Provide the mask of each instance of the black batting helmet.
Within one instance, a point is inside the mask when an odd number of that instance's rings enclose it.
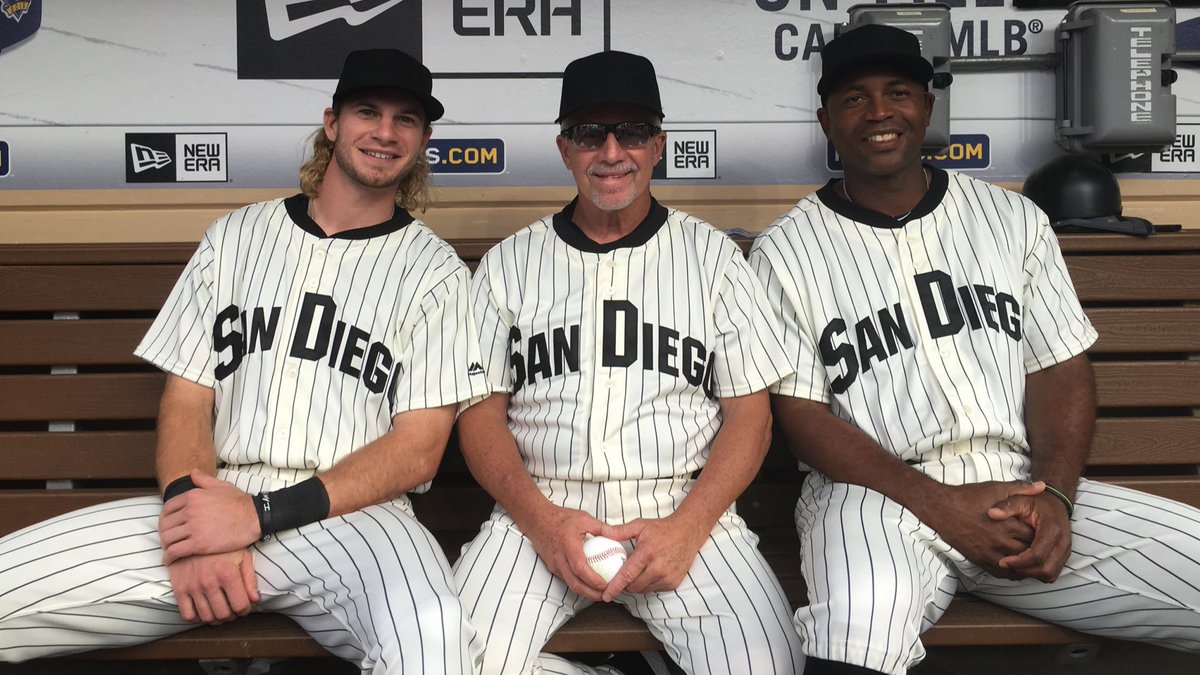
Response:
[[[1122,217],[1122,205],[1119,183],[1111,171],[1097,160],[1082,155],[1067,155],[1054,159],[1030,173],[1023,186],[1023,194],[1045,211],[1056,230],[1091,230],[1114,231],[1135,234],[1153,234],[1153,226],[1143,219]]]

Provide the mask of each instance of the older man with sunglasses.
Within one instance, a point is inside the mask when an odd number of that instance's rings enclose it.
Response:
[[[658,204],[649,191],[650,177],[667,141],[653,64],[639,55],[608,51],[575,60],[564,71],[557,143],[564,164],[574,177],[579,196],[564,208],[507,238],[484,257],[471,286],[484,368],[493,393],[462,412],[459,429],[462,451],[474,475],[497,500],[496,510],[454,566],[460,594],[484,643],[483,673],[620,673],[613,663],[591,668],[539,653],[554,631],[593,602],[618,602],[646,623],[686,673],[797,673],[804,666],[786,598],[745,523],[734,513],[733,502],[756,474],[767,447],[771,424],[766,388],[789,373],[764,292],[734,243],[702,220]],[[609,582],[589,568],[582,548],[589,535],[625,541],[629,559]]]

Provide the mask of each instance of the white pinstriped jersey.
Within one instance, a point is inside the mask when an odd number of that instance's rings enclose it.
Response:
[[[1082,353],[1098,336],[1082,311],[1046,217],[1029,199],[958,173],[932,169],[933,177],[926,197],[902,222],[855,206],[836,196],[832,182],[802,200],[756,240],[750,259],[783,321],[783,342],[797,372],[772,387],[774,393],[830,403],[835,414],[855,424],[905,461],[930,461],[978,451],[1028,451],[1023,415],[1025,375]]]
[[[477,340],[469,322],[469,272],[450,246],[399,207],[390,221],[328,237],[307,215],[308,198],[298,195],[244,207],[213,222],[158,316],[135,353],[164,370],[215,390],[214,436],[218,459],[233,476],[222,476],[248,490],[238,476],[248,474],[292,483],[328,469],[348,454],[390,431],[394,414],[456,403],[488,391],[478,364]]]
[[[528,471],[538,478],[601,481],[685,476],[702,467],[721,422],[718,398],[746,395],[761,390],[790,372],[779,341],[777,326],[763,292],[737,246],[729,238],[699,219],[654,203],[647,218],[624,240],[601,246],[589,241],[570,220],[574,202],[560,213],[537,222],[502,241],[483,258],[472,283],[474,310],[480,329],[483,364],[493,391],[510,392],[509,423]]]

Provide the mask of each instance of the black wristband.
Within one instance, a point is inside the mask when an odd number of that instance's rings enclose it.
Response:
[[[291,529],[327,518],[330,506],[328,494],[323,482],[317,476],[277,491],[263,492],[253,498],[260,525],[262,541],[269,540],[273,534],[283,530]]]
[[[164,504],[171,499],[183,493],[196,488],[196,487],[189,475],[184,475],[168,484],[163,493],[163,500]]]
[[[264,491],[252,497],[253,502],[260,526],[260,541],[266,541],[271,540],[274,530],[270,529],[273,523],[273,513],[271,505],[271,492]]]

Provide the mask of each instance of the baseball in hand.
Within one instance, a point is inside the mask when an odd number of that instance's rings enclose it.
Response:
[[[620,569],[627,557],[626,552],[622,545],[618,542],[608,538],[599,536],[594,536],[585,540],[583,544],[583,550],[589,565],[606,583],[611,581]]]

